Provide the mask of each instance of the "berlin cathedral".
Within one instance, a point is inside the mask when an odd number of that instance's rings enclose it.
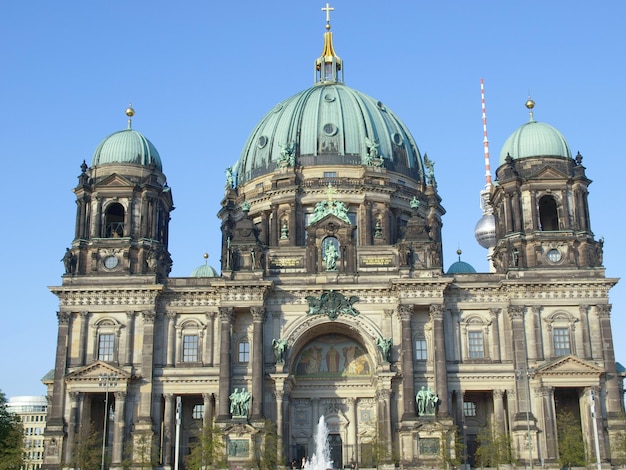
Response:
[[[530,119],[512,132],[501,150],[493,181],[489,175],[482,194],[483,216],[475,227],[476,239],[489,253],[491,271],[481,273],[459,259],[446,272],[442,265],[442,224],[445,213],[432,162],[420,150],[406,125],[384,103],[344,84],[342,59],[334,51],[328,5],[322,52],[314,62],[314,85],[272,107],[251,132],[235,165],[227,168],[224,195],[217,215],[221,223],[221,258],[218,270],[205,263],[186,277],[170,277],[169,228],[175,188],[168,187],[163,161],[153,143],[132,127],[133,108],[127,108],[128,127],[107,137],[98,145],[89,164],[83,161],[77,183],[75,235],[64,256],[65,272],[59,285],[49,288],[59,300],[57,344],[54,373],[46,381],[49,397],[44,468],[72,468],[80,431],[91,423],[99,433],[108,469],[122,469],[130,447],[131,458],[146,439],[156,448],[157,469],[185,469],[187,456],[207,425],[218,428],[227,468],[249,468],[267,439],[270,423],[276,431],[279,463],[300,462],[313,452],[317,421],[324,417],[333,467],[438,467],[455,460],[466,466],[480,466],[478,456],[484,432],[506,437],[515,463],[558,468],[562,432],[558,417],[568,414],[583,442],[587,460],[607,468],[617,463],[619,442],[626,430],[623,414],[623,369],[615,362],[608,291],[618,280],[606,277],[602,259],[603,241],[594,239],[587,197],[590,182],[580,154],[574,156],[560,131],[534,119],[529,99]]]

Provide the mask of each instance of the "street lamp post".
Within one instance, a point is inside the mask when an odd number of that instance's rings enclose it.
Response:
[[[532,368],[519,369],[515,370],[516,378],[521,379],[526,378],[527,400],[526,410],[527,432],[528,448],[529,458],[529,462],[530,470],[533,470],[533,461],[532,444],[530,424],[530,413],[531,403],[530,384],[530,380],[534,378],[536,373],[536,369]]]
[[[108,398],[109,388],[117,386],[118,376],[114,372],[109,374],[99,374],[99,386],[104,387],[105,391],[105,400],[104,415],[102,452],[101,461],[101,470],[104,470],[105,466],[106,442],[107,429],[108,419]]]

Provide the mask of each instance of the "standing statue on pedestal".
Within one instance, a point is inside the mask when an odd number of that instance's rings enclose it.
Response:
[[[336,262],[339,256],[339,254],[334,244],[330,241],[325,244],[325,250],[324,259],[326,267],[326,271],[337,271],[337,266]]]
[[[389,362],[392,343],[392,338],[382,338],[382,337],[377,339],[377,345],[380,349],[383,357],[386,362]]]
[[[240,392],[236,387],[229,397],[230,399],[230,410],[232,418],[247,418],[249,414],[249,408],[250,404],[251,396],[247,390],[243,388]]]
[[[287,340],[283,339],[272,339],[272,346],[274,353],[276,364],[284,364],[284,357],[287,345]]]
[[[440,401],[436,393],[429,388],[422,386],[419,392],[416,394],[417,410],[419,416],[434,416],[436,413],[436,409]]]

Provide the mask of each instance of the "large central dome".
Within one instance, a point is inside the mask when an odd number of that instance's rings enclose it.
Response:
[[[422,163],[417,145],[404,123],[382,103],[356,90],[336,82],[322,82],[276,105],[259,123],[251,134],[243,150],[238,166],[238,184],[244,183],[256,177],[275,170],[286,152],[292,152],[302,166],[341,164],[358,165],[370,165],[375,157],[378,165],[418,180],[423,180]]]

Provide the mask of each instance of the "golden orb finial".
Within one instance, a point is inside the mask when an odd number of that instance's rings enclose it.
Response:
[[[135,110],[129,105],[130,106],[126,109],[125,114],[129,117],[133,117],[135,113]]]
[[[462,250],[461,249],[457,249],[456,254],[457,252],[458,257],[459,256],[462,254]]]
[[[525,103],[525,107],[526,105],[527,109],[531,110],[534,108],[535,104],[535,102],[529,97],[527,101]]]
[[[203,257],[205,260],[209,258],[209,254],[205,252],[203,255]]]

